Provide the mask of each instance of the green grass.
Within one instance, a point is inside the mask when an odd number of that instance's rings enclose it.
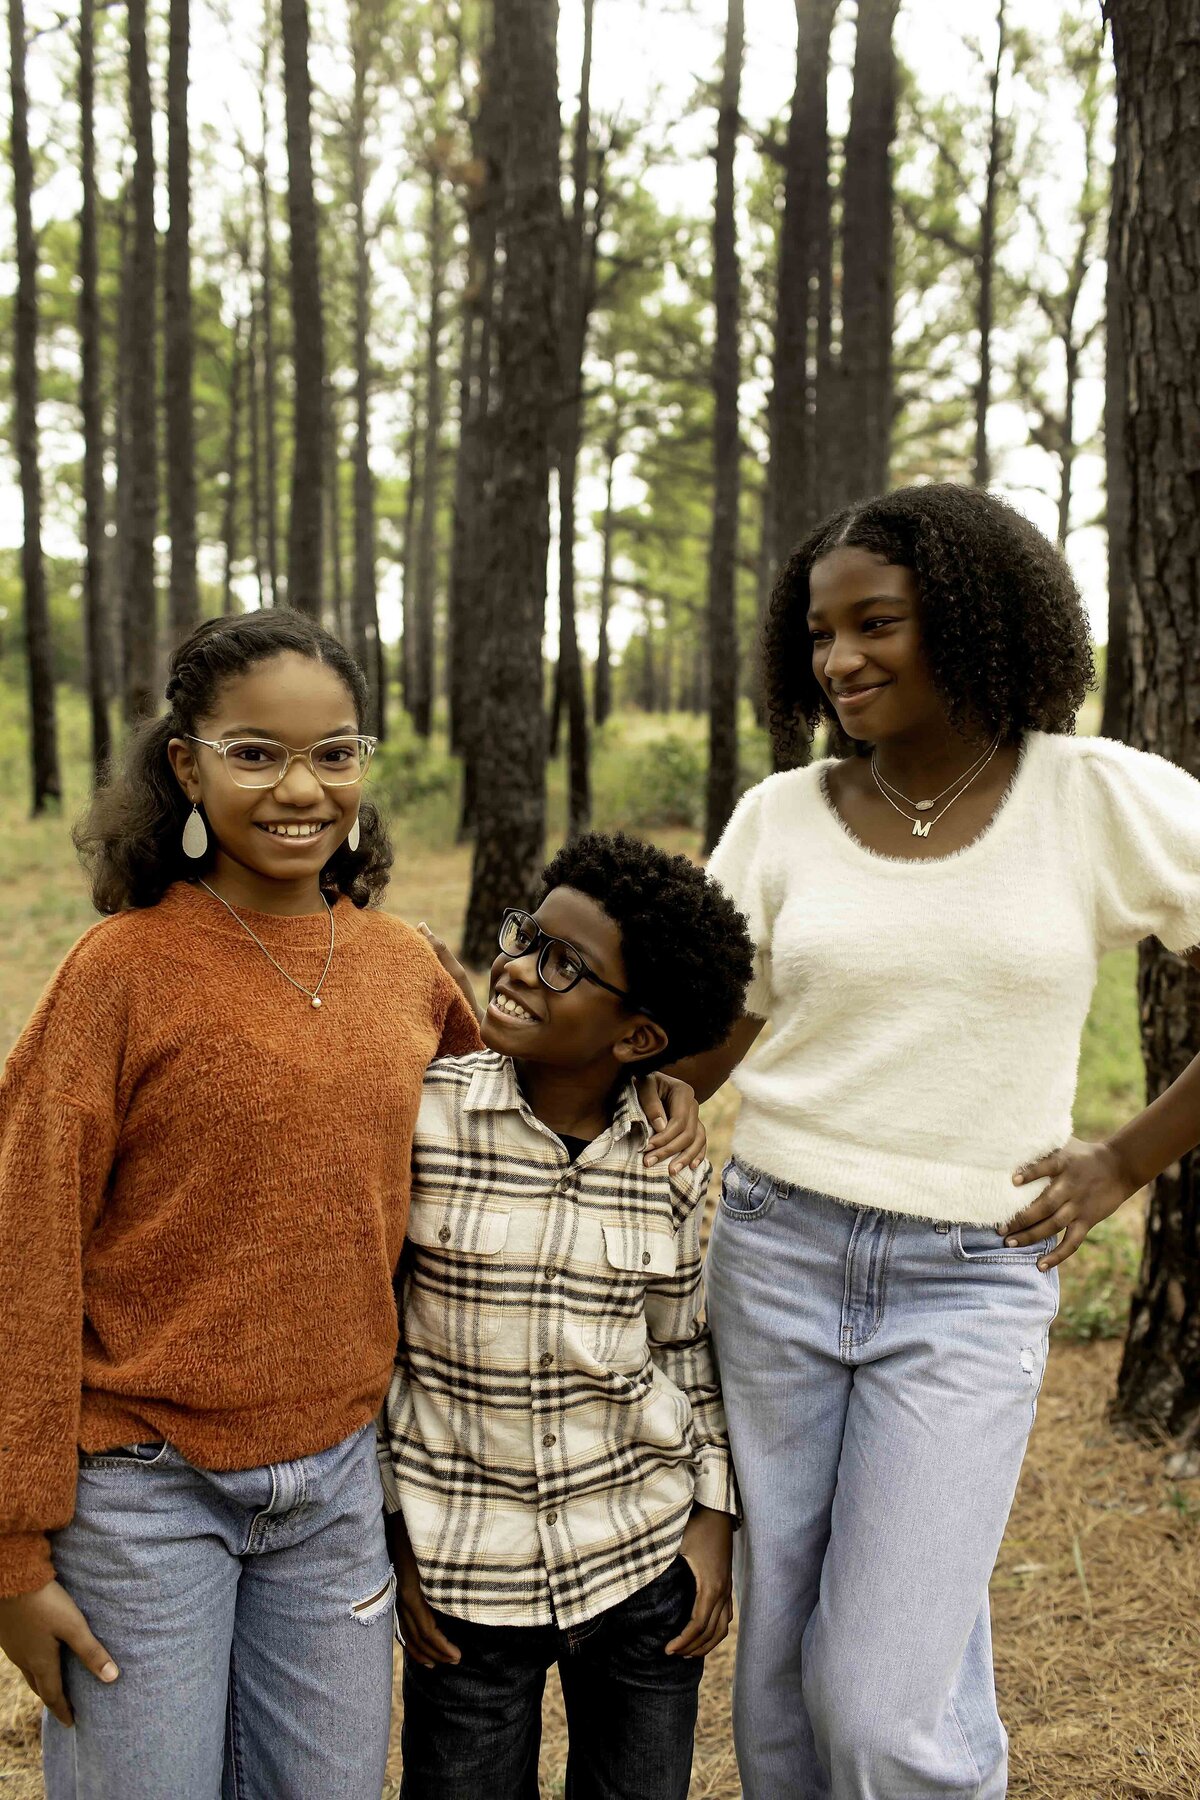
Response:
[[[0,1052],[14,1040],[45,982],[76,938],[95,919],[69,839],[69,826],[88,792],[87,715],[81,694],[60,689],[59,722],[66,796],[62,812],[31,821],[28,815],[28,772],[23,697],[0,682],[0,1033]],[[387,904],[411,920],[423,917],[453,944],[461,925],[470,872],[470,847],[457,842],[459,775],[440,738],[423,744],[399,718],[392,738],[379,754],[371,791],[391,817],[397,858]],[[611,720],[597,738],[593,767],[595,824],[602,829],[629,828],[674,849],[697,854],[703,797],[705,720],[693,715],[623,714]],[[1084,1034],[1075,1115],[1079,1136],[1101,1138],[1133,1115],[1142,1103],[1143,1079],[1138,1036],[1135,953],[1123,952],[1104,958]],[[1059,1333],[1084,1340],[1122,1335],[1140,1252],[1142,1209],[1135,1201],[1099,1228],[1063,1269]],[[704,1109],[715,1162],[726,1156],[736,1110],[732,1090],[725,1090]],[[565,762],[560,756],[548,770],[548,846],[560,841],[565,818]],[[746,785],[767,772],[767,749],[747,710],[743,718],[743,780]]]

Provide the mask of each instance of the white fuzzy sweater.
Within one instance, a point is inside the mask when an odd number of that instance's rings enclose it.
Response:
[[[770,777],[743,796],[708,867],[746,915],[758,954],[746,1011],[769,1019],[772,1029],[733,1076],[743,1098],[733,1148],[743,1161],[789,1183],[859,1205],[941,1220],[998,1225],[1033,1198],[1042,1183],[1014,1189],[1011,1171],[1069,1137],[1081,1037],[1101,953],[1154,934],[1174,952],[1200,943],[1200,783],[1167,761],[1106,740],[1031,733],[1006,799],[983,835],[951,857],[910,862],[874,854],[853,838],[831,807],[822,784],[827,763]]]

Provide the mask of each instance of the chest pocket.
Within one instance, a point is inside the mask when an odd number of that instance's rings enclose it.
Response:
[[[407,1273],[403,1291],[403,1335],[407,1343],[461,1353],[494,1341],[503,1323],[506,1281],[504,1253],[509,1231],[510,1211],[457,1201],[415,1200],[411,1208],[408,1228]]]
[[[603,1223],[603,1250],[597,1275],[596,1314],[585,1336],[590,1353],[605,1366],[628,1373],[644,1367],[648,1353],[645,1307],[647,1282],[673,1275],[677,1267],[677,1244],[673,1233],[636,1222],[622,1220]]]

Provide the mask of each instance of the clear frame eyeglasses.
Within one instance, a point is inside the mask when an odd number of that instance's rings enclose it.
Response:
[[[294,760],[304,760],[316,780],[325,788],[353,785],[364,778],[378,741],[376,737],[360,734],[336,736],[318,741],[303,749],[295,749],[265,738],[204,739],[188,733],[188,740],[213,750],[221,756],[231,780],[241,788],[272,789],[284,780]]]
[[[510,908],[504,912],[498,937],[499,949],[510,960],[537,952],[537,975],[543,986],[555,993],[568,993],[583,980],[587,980],[633,1005],[633,996],[602,979],[588,965],[580,952],[567,941],[547,935],[532,916],[522,909]]]

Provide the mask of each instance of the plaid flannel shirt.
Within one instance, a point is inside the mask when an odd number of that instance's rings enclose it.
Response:
[[[736,1503],[722,1404],[703,1304],[699,1231],[709,1166],[669,1176],[665,1163],[648,1170],[641,1160],[650,1129],[629,1082],[610,1126],[572,1165],[561,1142],[523,1100],[511,1059],[487,1051],[437,1062],[427,1073],[414,1142],[412,1204],[402,1269],[401,1336],[395,1372],[380,1423],[380,1463],[388,1511],[402,1510],[429,1604],[451,1615],[485,1623],[578,1625],[654,1580],[673,1560],[694,1501],[733,1513]]]

